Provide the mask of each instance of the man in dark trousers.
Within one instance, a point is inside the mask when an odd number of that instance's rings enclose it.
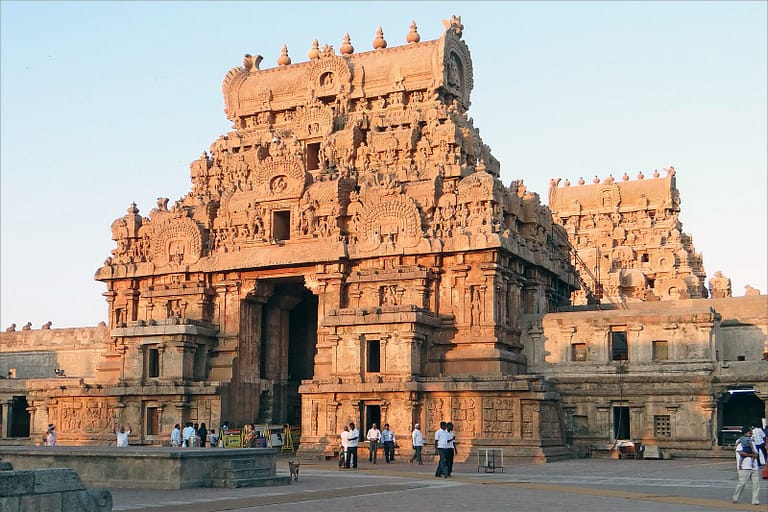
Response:
[[[349,425],[348,444],[347,454],[345,464],[345,466],[348,470],[350,467],[356,469],[358,466],[357,454],[360,432],[352,421]]]

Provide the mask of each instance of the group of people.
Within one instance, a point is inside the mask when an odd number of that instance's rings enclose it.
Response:
[[[441,476],[449,477],[452,473],[455,450],[455,436],[452,423],[440,422],[440,429],[435,432],[435,446],[439,456],[439,461],[436,476]],[[394,462],[397,443],[395,432],[388,423],[384,424],[383,430],[379,430],[378,425],[373,423],[367,433],[366,438],[369,444],[369,463],[376,464],[379,445],[383,446],[383,451],[386,463]],[[358,450],[360,439],[360,432],[354,422],[350,422],[340,434],[341,442],[341,450],[339,458],[339,468],[354,469],[358,467]],[[425,441],[419,423],[415,423],[411,433],[412,455],[408,460],[409,464],[415,462],[423,466],[422,453]]]
[[[762,427],[758,426],[743,426],[742,435],[738,440],[735,447],[737,466],[738,481],[732,499],[733,504],[738,503],[741,494],[748,480],[751,480],[752,490],[751,501],[752,505],[759,505],[760,476],[760,467],[765,466],[768,459],[766,451],[766,434]]]
[[[128,437],[131,433],[132,430],[129,424],[126,429],[125,425],[119,425],[115,424],[113,429],[116,436],[116,447],[129,447]],[[46,432],[42,435],[41,444],[45,446],[56,446],[58,438],[56,430],[55,424],[49,424]]]
[[[180,424],[176,424],[170,435],[171,447],[192,447],[194,446],[205,447],[207,442],[212,447],[216,447],[218,443],[218,436],[215,429],[208,430],[205,423],[197,423],[187,422],[182,430]]]

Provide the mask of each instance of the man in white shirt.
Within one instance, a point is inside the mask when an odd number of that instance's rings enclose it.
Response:
[[[378,428],[376,423],[373,423],[367,434],[367,439],[369,443],[369,461],[376,465],[377,457],[377,451],[379,443],[381,439],[381,433]]]
[[[339,468],[347,468],[347,455],[349,444],[349,426],[345,424],[344,430],[340,434],[341,443],[342,451],[340,455],[339,462]]]
[[[346,469],[352,468],[357,469],[358,465],[357,453],[360,434],[360,431],[356,428],[354,423],[352,421],[349,425],[348,443],[347,454],[345,465]]]
[[[419,465],[423,465],[421,454],[424,443],[423,435],[420,429],[420,425],[421,424],[417,423],[414,425],[414,429],[411,435],[412,439],[412,444],[414,451],[413,456],[409,459],[409,463],[411,463],[415,460]]]
[[[191,447],[192,443],[191,442],[192,439],[196,434],[194,427],[192,422],[188,422],[182,432],[183,444],[184,447]]]
[[[116,441],[116,447],[129,447],[128,437],[131,433],[131,428],[129,424],[127,431],[122,424],[119,428],[115,427]]]
[[[180,447],[182,444],[182,436],[180,426],[179,424],[176,424],[170,436],[171,446],[174,447]]]
[[[435,477],[443,476],[444,478],[448,478],[447,457],[447,452],[449,448],[449,434],[446,430],[447,423],[444,421],[440,421],[440,428],[435,433],[435,446],[439,456],[439,462],[435,473]]]
[[[396,440],[394,431],[390,429],[389,423],[384,425],[384,428],[381,432],[381,440],[385,457],[386,464],[394,461],[395,444]]]
[[[737,466],[738,482],[733,495],[732,500],[734,504],[738,502],[740,495],[746,484],[747,480],[751,478],[752,486],[752,505],[759,505],[760,476],[757,450],[751,438],[752,432],[752,427],[746,426],[742,428],[742,437],[740,437],[735,447]]]
[[[755,427],[754,425],[752,435],[752,440],[756,447],[758,451],[759,457],[759,462],[763,467],[768,461],[768,455],[766,452],[766,435],[764,429],[759,426],[762,423],[758,423]]]

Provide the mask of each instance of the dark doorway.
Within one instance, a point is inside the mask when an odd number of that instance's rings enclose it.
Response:
[[[29,437],[30,433],[30,415],[27,409],[29,407],[25,396],[17,396],[13,398],[11,414],[11,423],[9,431],[9,437]]]
[[[730,390],[724,394],[721,400],[721,423],[718,427],[731,426],[754,426],[759,424],[765,413],[765,403],[755,393],[753,389],[746,388]]]
[[[374,422],[381,428],[381,409],[380,405],[365,405],[365,416],[364,420],[365,430],[366,433],[371,427]]]
[[[299,390],[302,380],[311,379],[314,374],[314,361],[317,339],[318,299],[304,285],[303,278],[288,278],[275,280],[268,300],[261,308],[260,324],[258,338],[259,347],[258,353],[262,391],[258,418],[260,423],[301,425],[301,400]]]
[[[630,434],[629,407],[623,406],[613,406],[614,433],[615,439],[620,439],[627,440],[631,439]]]

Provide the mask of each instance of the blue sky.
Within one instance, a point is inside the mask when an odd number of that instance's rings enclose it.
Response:
[[[159,195],[175,201],[190,189],[189,164],[231,127],[224,115],[221,84],[228,69],[241,65],[243,53],[262,54],[262,69],[274,66],[283,43],[295,63],[306,61],[313,37],[338,49],[347,31],[357,52],[369,51],[379,25],[390,47],[403,44],[411,21],[416,20],[423,41],[441,36],[441,20],[459,14],[473,61],[475,84],[470,112],[485,142],[501,162],[503,183],[521,178],[546,201],[549,179],[618,176],[675,166],[682,197],[682,220],[710,276],[719,270],[731,278],[735,295],[742,295],[746,283],[768,293],[767,217],[766,2],[81,2],[2,2],[0,11],[0,325],[53,322],[54,327],[90,326],[108,318],[103,285],[92,278],[114,246],[109,226],[134,201],[146,216]]]

